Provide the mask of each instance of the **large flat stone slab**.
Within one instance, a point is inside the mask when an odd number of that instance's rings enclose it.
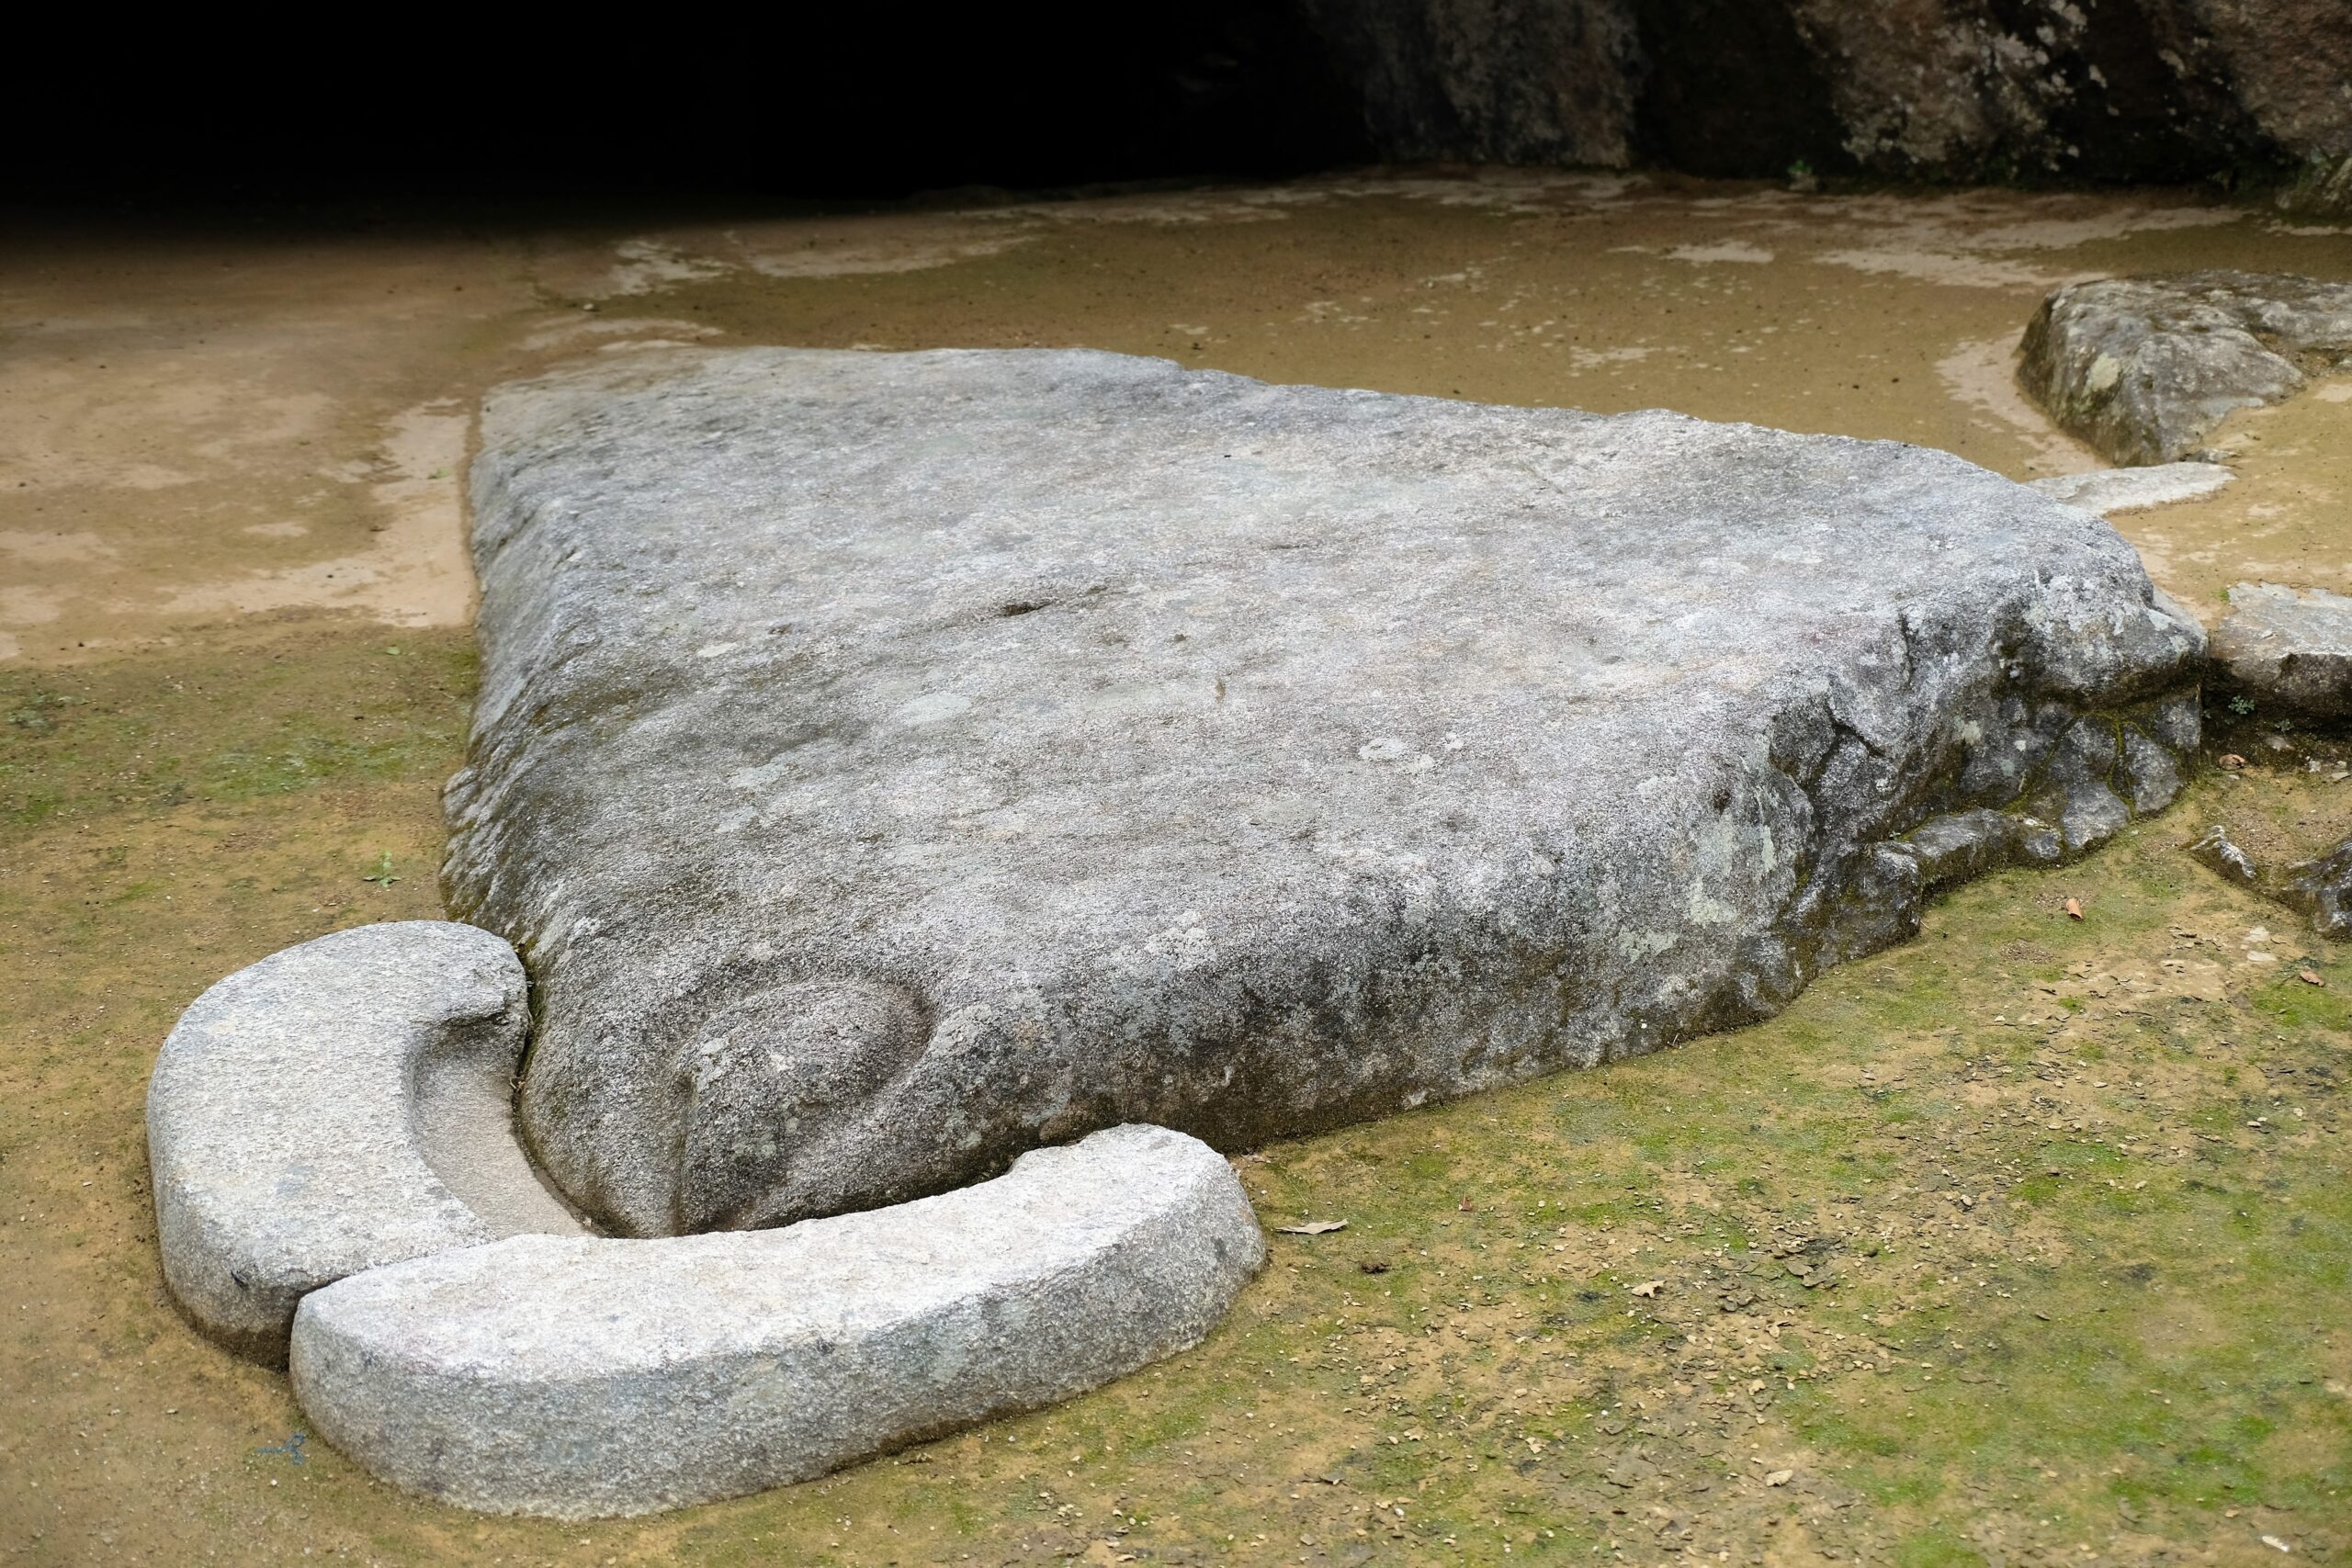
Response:
[[[1211,1148],[1165,1129],[1127,1125],[1022,1157],[1006,1177],[925,1201],[768,1231],[643,1241],[526,1236],[379,1269],[309,1295],[296,1322],[291,1365],[296,1393],[318,1433],[380,1477],[478,1510],[577,1517],[644,1512],[738,1495],[818,1474],[865,1454],[1093,1387],[1203,1338],[1263,1258],[1263,1242],[1234,1172]]]
[[[2176,462],[2136,468],[2109,468],[2030,480],[2030,489],[2102,516],[2207,498],[2225,488],[2235,477],[2226,466],[2209,462]]]
[[[537,1181],[512,1133],[510,1097],[529,1021],[523,969],[505,942],[470,926],[419,920],[352,928],[284,950],[213,985],[187,1010],[163,1046],[150,1083],[147,1123],[160,1248],[166,1281],[187,1313],[205,1332],[251,1357],[282,1362],[298,1302],[307,1292],[365,1269],[526,1231],[578,1231],[579,1224]]]
[[[2098,280],[2061,287],[2049,295],[2024,335],[2019,378],[2062,424],[2119,465],[2168,464],[2193,454],[2227,413],[2278,401],[2302,389],[2311,374],[2352,363],[2352,286],[2289,275],[2211,270]]]
[[[2211,652],[2225,686],[2278,713],[2321,720],[2352,718],[2352,599],[2321,589],[2298,590],[2283,584],[2237,583],[2229,592],[2229,611],[2212,633]]]
[[[2157,600],[2132,550],[2103,522],[1937,451],[1638,413],[1612,418],[1287,386],[1091,352],[857,354],[757,350],[634,359],[494,396],[473,474],[485,671],[469,764],[450,786],[454,904],[530,953],[545,1011],[520,1100],[533,1146],[571,1198],[629,1234],[762,1225],[899,1201],[989,1175],[1023,1150],[1127,1121],[1161,1122],[1229,1148],[1653,1048],[1770,1014],[1826,966],[1906,936],[1931,880],[2090,848],[2178,787],[2172,759],[2195,741],[2199,630]]]

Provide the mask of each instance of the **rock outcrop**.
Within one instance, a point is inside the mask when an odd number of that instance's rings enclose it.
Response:
[[[416,1491],[479,1510],[580,1517],[636,1514],[722,1498],[813,1476],[875,1452],[1087,1390],[1202,1339],[1263,1260],[1264,1243],[1233,1169],[1200,1142],[1160,1128],[1125,1126],[1021,1158],[1006,1177],[928,1200],[770,1231],[643,1241],[532,1235],[441,1254],[346,1279],[305,1299],[294,1329],[291,1368],[296,1393],[317,1432],[374,1473]]]
[[[2062,287],[2049,294],[2025,333],[2018,378],[2058,423],[2119,465],[2169,464],[2194,452],[2222,419],[2235,410],[2279,401],[2304,388],[2311,374],[2352,364],[2352,284],[2332,284],[2293,276],[2218,270],[2107,279]]]
[[[2229,613],[2212,633],[2211,653],[2221,684],[2267,711],[2307,719],[2341,720],[2352,716],[2352,599],[2323,590],[2301,590],[2266,582],[2236,584],[2229,592]]]
[[[2275,900],[2308,918],[2314,931],[2335,941],[2352,940],[2352,838],[2343,840],[2323,854],[2274,872],[2260,865],[2229,837],[2225,829],[2217,824],[2186,847],[2187,852],[2230,884]]]
[[[2223,827],[2217,823],[2186,847],[2188,853],[2226,881],[2250,891],[2265,892],[2267,885],[2263,872],[2245,851],[2231,839]]]
[[[903,1200],[985,1176],[1024,1149],[1132,1120],[1162,1122],[1228,1149],[1657,1046],[1773,1012],[1824,967],[1904,938],[1940,867],[2077,853],[2177,790],[2176,756],[2195,745],[2201,632],[2155,595],[2131,548],[2102,522],[1937,451],[1642,414],[1608,417],[1287,386],[1091,352],[852,354],[769,350],[642,356],[496,394],[473,475],[485,671],[468,765],[449,787],[453,905],[523,947],[545,1009],[520,1098],[531,1145],[576,1203],[630,1234],[759,1226]],[[1905,834],[1941,831],[1933,877]]]
[[[2352,839],[2345,840],[2320,856],[2287,867],[2277,892],[2280,901],[2307,917],[2317,932],[2335,941],[2352,940]]]
[[[2333,157],[2316,153],[2308,157],[2293,177],[2275,194],[2276,206],[2288,212],[2301,212],[2324,218],[2352,214],[2352,153]]]
[[[1369,141],[1385,158],[1622,165],[1651,161],[1701,174],[1779,175],[1793,163],[1907,177],[2003,179],[2023,176],[2154,181],[2302,171],[2292,191],[2306,207],[2348,198],[2338,168],[2352,169],[2352,10],[2338,0],[2159,0],[2018,6],[1985,0],[1300,0],[1330,50],[1335,74],[1359,96]]]
[[[190,1318],[210,1336],[259,1360],[282,1362],[300,1299],[318,1287],[376,1266],[526,1232],[576,1233],[581,1226],[539,1183],[511,1132],[512,1089],[529,1024],[523,969],[506,942],[468,925],[419,920],[351,928],[284,950],[216,983],[188,1009],[162,1047],[151,1081],[145,1114],[164,1279]]]

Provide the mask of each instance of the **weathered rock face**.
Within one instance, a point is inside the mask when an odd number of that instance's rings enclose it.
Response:
[[[2318,589],[2303,591],[2271,583],[2239,583],[2229,592],[2230,612],[2212,634],[2211,654],[2226,686],[2263,706],[2306,718],[2335,721],[2352,716],[2352,599]]]
[[[2352,214],[2352,152],[2335,158],[2315,153],[2308,156],[2294,178],[2276,194],[2276,204],[2284,210],[2306,212],[2324,217]]]
[[[2273,871],[2260,866],[2229,837],[2225,829],[2217,824],[2186,847],[2189,854],[2227,882],[2273,899],[2307,917],[2315,931],[2336,941],[2352,940],[2352,839],[2342,841],[2322,855]]]
[[[1023,1149],[1130,1120],[1159,1122],[1228,1148],[1650,1048],[1773,1012],[1823,967],[1908,935],[1926,886],[1986,864],[2079,852],[2177,789],[2174,756],[2195,744],[2200,632],[2156,598],[2133,553],[2105,524],[1939,452],[1643,413],[1611,418],[1283,386],[1092,352],[843,354],[773,350],[646,358],[495,395],[473,474],[485,675],[469,765],[450,784],[452,903],[523,947],[544,1002],[520,1103],[537,1153],[576,1201],[632,1233],[758,1225],[891,1201],[983,1176]]]
[[[2289,866],[2278,888],[2281,901],[2308,917],[2316,931],[2336,941],[2352,940],[2352,840],[2346,840],[2321,856]]]
[[[2265,878],[2260,869],[2245,851],[2230,839],[2224,828],[2216,824],[2187,846],[2187,852],[2225,880],[2246,889],[2258,892],[2265,890]]]
[[[1993,0],[1300,0],[1329,45],[1338,74],[1357,85],[1371,141],[1386,157],[1620,165],[1650,159],[1702,174],[1777,175],[1794,160],[1899,175],[1979,178],[2027,174],[2129,180],[2188,179],[2267,163],[2284,169],[2312,160],[2306,200],[2325,200],[2334,163],[2352,156],[2352,9],[2338,0],[2130,0],[2020,7]]]
[[[2049,295],[2025,333],[2019,379],[2060,423],[2119,464],[2167,464],[2192,452],[2231,411],[2279,401],[2303,388],[2311,373],[2352,363],[2352,286],[2289,276],[2219,270],[2101,280],[2063,287]]]
[[[1629,5],[1501,0],[1496,4],[1392,3],[1363,6],[1330,0],[1303,0],[1318,30],[1329,40],[1340,76],[1360,95],[1371,140],[1384,156],[1398,159],[1623,166],[1634,161],[1641,54],[1637,22]]]

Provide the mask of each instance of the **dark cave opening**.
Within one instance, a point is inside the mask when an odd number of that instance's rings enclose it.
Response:
[[[1899,11],[1871,0],[1166,0],[1112,8],[870,6],[707,18],[485,24],[479,36],[412,38],[396,18],[358,38],[267,37],[256,23],[166,22],[128,39],[91,35],[22,51],[0,107],[0,198],[51,204],[296,204],[386,197],[507,200],[574,197],[885,199],[978,187],[1041,192],[1113,183],[1276,178],[1376,164],[1468,164],[1671,169],[1706,176],[1782,178],[1793,171],[1907,180],[2074,184],[2239,178],[2352,158],[2352,6],[2342,0],[2281,0],[2260,14],[2184,0],[1913,0]]]

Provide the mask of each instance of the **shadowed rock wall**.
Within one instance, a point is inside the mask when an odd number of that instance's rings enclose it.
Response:
[[[2352,5],[2344,0],[1301,0],[1333,55],[1339,75],[1357,85],[1369,139],[1388,158],[1623,165],[1645,160],[1710,175],[1774,175],[1794,163],[1898,175],[2176,180],[2255,166],[2335,165],[2352,156]]]

